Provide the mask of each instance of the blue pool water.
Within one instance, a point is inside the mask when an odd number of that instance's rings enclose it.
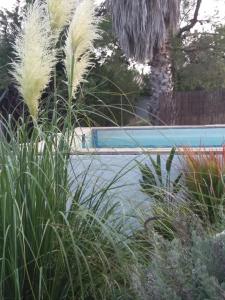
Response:
[[[92,129],[92,147],[97,148],[135,148],[139,147],[144,148],[169,148],[174,146],[179,147],[222,147],[225,143],[225,127],[218,127],[184,128],[165,128],[149,128],[125,129],[121,128],[115,129]]]

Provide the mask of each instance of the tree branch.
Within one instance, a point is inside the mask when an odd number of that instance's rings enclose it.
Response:
[[[199,12],[202,2],[202,0],[197,0],[196,6],[195,9],[194,15],[192,20],[189,21],[191,22],[187,25],[181,28],[176,36],[180,38],[184,32],[190,31],[196,24],[198,22],[198,18]]]

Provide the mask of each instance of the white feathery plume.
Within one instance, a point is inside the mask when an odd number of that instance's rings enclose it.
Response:
[[[72,20],[68,30],[67,35],[66,41],[64,49],[65,55],[65,62],[64,60],[69,89],[69,101],[71,101],[71,98],[75,97],[76,92],[80,83],[84,81],[84,77],[87,73],[88,69],[91,65],[91,53],[93,49],[93,44],[96,39],[100,38],[98,26],[100,18],[96,17],[95,12],[95,6],[92,0],[82,0],[78,5],[76,9]]]
[[[72,17],[73,12],[77,5],[78,0],[47,0],[47,6],[50,22],[51,28],[54,33],[60,33],[66,25],[68,25]]]
[[[12,64],[13,68],[12,74],[16,80],[19,91],[28,107],[31,115],[35,119],[37,119],[39,102],[43,91],[47,86],[50,80],[52,71],[55,63],[55,58],[52,49],[52,38],[48,18],[44,13],[43,7],[42,7],[37,0],[33,5],[29,6],[26,17],[22,25],[22,29],[17,38],[14,46],[15,56],[15,60]]]

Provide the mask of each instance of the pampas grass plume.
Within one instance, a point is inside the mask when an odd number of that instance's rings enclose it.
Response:
[[[12,63],[13,69],[12,73],[17,83],[19,91],[28,107],[31,115],[35,119],[37,119],[39,102],[43,91],[47,86],[50,80],[52,70],[55,63],[55,58],[51,49],[52,44],[52,40],[49,23],[47,16],[43,16],[44,10],[37,0],[33,5],[29,6],[26,17],[22,25],[22,29],[16,40],[14,47],[16,60]]]
[[[47,7],[49,15],[50,20],[51,28],[55,33],[60,33],[62,30],[70,21],[78,0],[47,0]]]
[[[100,37],[99,32],[98,26],[100,19],[95,16],[95,6],[92,0],[82,0],[78,5],[73,17],[67,33],[67,37],[64,50],[65,54],[65,65],[69,88],[69,92],[70,96],[75,97],[76,92],[78,87],[80,83],[84,81],[84,77],[87,73],[88,69],[91,65],[91,52],[93,49],[93,45],[94,41]]]

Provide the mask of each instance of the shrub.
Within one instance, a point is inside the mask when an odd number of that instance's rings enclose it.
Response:
[[[145,298],[151,300],[155,299],[160,300],[166,299],[170,300],[179,299],[187,300],[196,299],[225,299],[225,271],[224,267],[225,259],[225,236],[221,235],[218,237],[208,237],[205,235],[201,235],[194,232],[188,244],[183,244],[181,240],[175,239],[171,242],[158,237],[156,238],[155,243],[154,254],[147,273],[147,280],[144,286]]]
[[[140,283],[139,290],[141,290],[142,299],[160,300],[161,299],[182,299],[186,300],[193,299],[225,299],[225,271],[224,267],[225,253],[225,237],[224,233],[217,235],[212,235],[215,231],[215,225],[224,228],[224,186],[225,152],[223,148],[223,153],[219,155],[211,151],[198,153],[186,149],[184,173],[184,184],[186,185],[188,194],[186,194],[181,190],[184,197],[189,196],[183,204],[175,201],[169,201],[164,197],[157,197],[154,202],[159,204],[153,205],[153,216],[158,216],[153,222],[151,233],[148,237],[151,248],[150,262],[142,290]],[[178,194],[175,193],[173,199],[176,200]]]

